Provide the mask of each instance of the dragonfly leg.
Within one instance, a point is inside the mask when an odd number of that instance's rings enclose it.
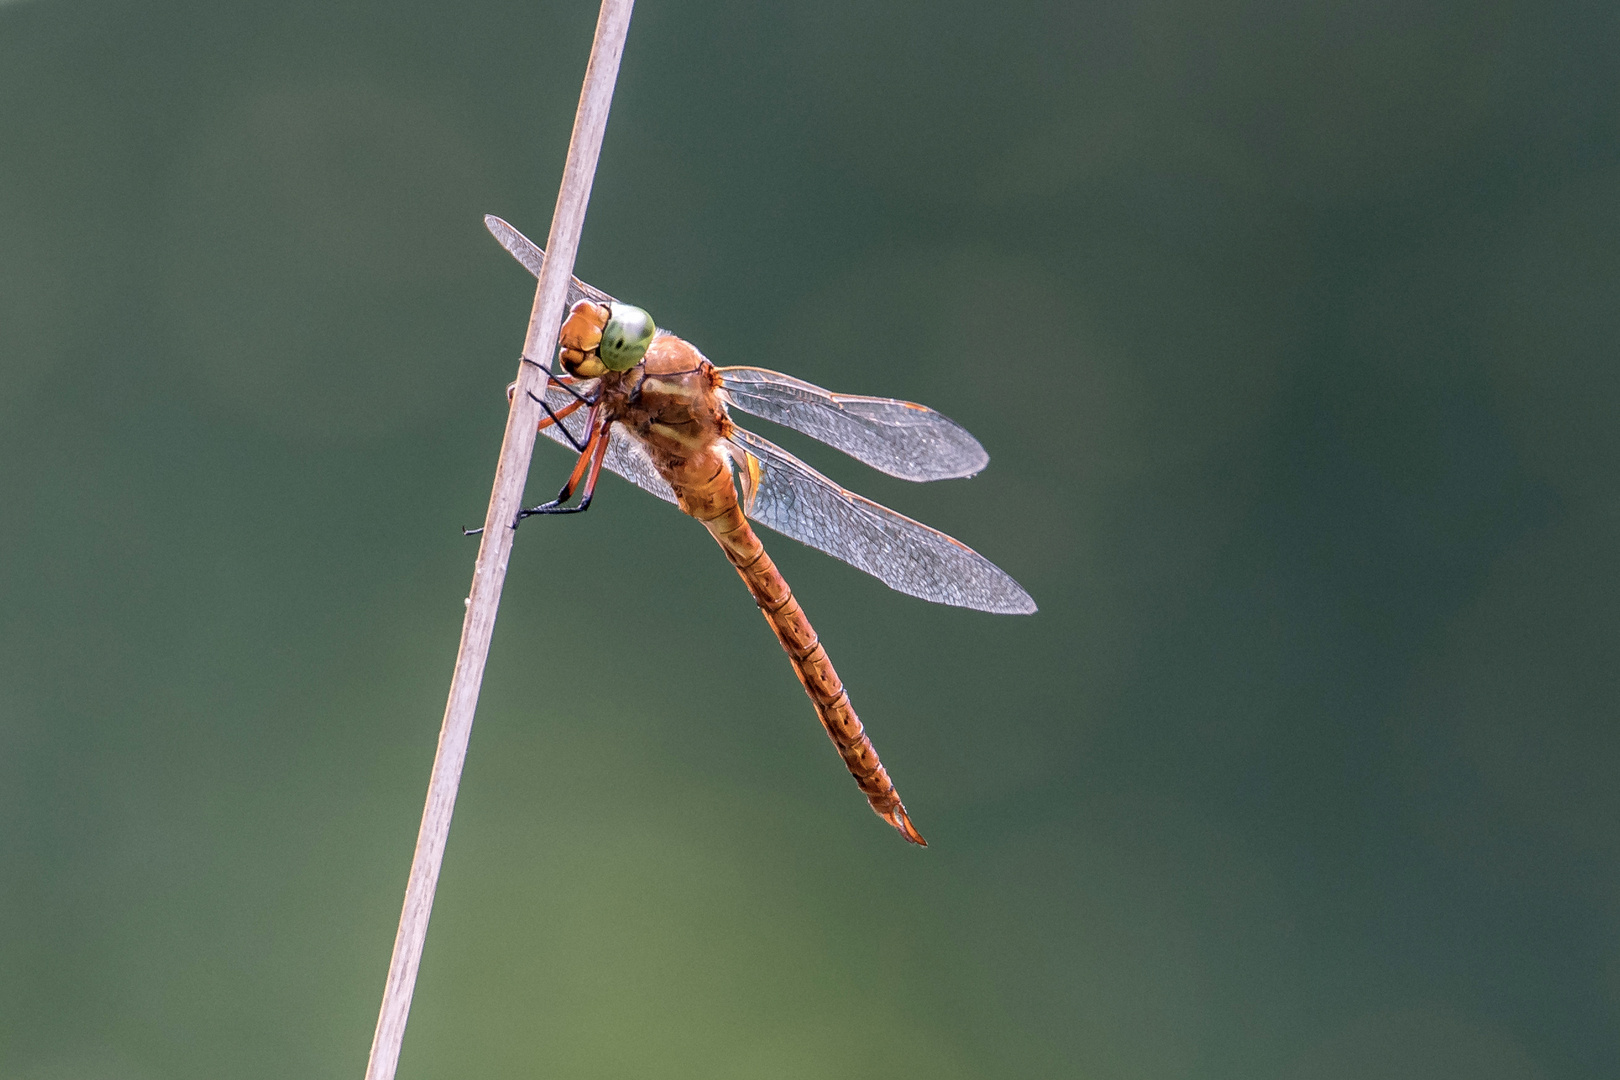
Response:
[[[555,410],[542,398],[530,392],[528,396],[539,405],[547,416],[538,423],[537,430],[541,430],[553,424],[557,425],[565,440],[578,452],[584,452],[584,447],[561,422],[562,418],[568,416],[583,405],[595,404],[599,398],[586,397],[573,387],[574,378],[566,375],[551,375],[548,380],[548,386],[556,386],[570,395],[575,400]],[[506,391],[509,402],[514,398],[518,383],[509,384]]]
[[[553,373],[548,375],[548,387],[554,386],[562,390],[578,401],[588,404],[594,403],[599,397],[589,397],[580,393],[573,385],[578,381],[574,376]],[[506,392],[509,402],[514,398],[518,383],[514,381],[508,385]]]
[[[589,434],[571,473],[555,499],[537,506],[520,510],[514,522],[514,527],[526,517],[538,515],[578,511],[560,509],[585,478],[594,457],[600,452],[605,454],[606,426],[598,424],[598,407],[593,405],[586,421],[586,429]]]
[[[600,398],[600,388],[595,396],[587,397],[574,388],[573,384],[576,380],[573,376],[563,375],[555,375],[551,377],[550,382],[566,392],[578,402],[585,404],[595,404]]]
[[[582,398],[573,401],[554,411],[543,399],[532,394],[528,395],[546,412],[546,417],[538,422],[537,430],[542,430],[548,426],[555,424],[566,440],[577,452],[584,453],[586,449],[561,422],[563,418],[578,410],[586,402]]]
[[[548,415],[537,424],[540,430],[554,423],[580,455],[570,476],[554,501],[534,507],[520,510],[513,522],[513,528],[526,517],[538,514],[571,513],[587,509],[605,455],[606,447],[606,432],[598,428],[596,407],[599,401],[586,398],[569,388],[576,400],[554,411],[540,398],[530,394]],[[586,422],[586,430],[591,433],[582,446],[559,420],[586,404],[592,406]],[[558,509],[561,503],[567,500],[586,473],[589,467],[589,481],[581,504],[571,509]],[[481,527],[474,529],[462,529],[464,536],[476,536],[483,532]],[[514,388],[509,388],[509,394],[516,392]],[[553,383],[562,385],[560,378]],[[590,466],[594,453],[594,467]]]
[[[550,512],[549,508],[555,507],[566,501],[584,477],[593,451],[601,433],[598,429],[596,411],[594,407],[587,419],[588,436],[584,446],[580,447],[580,454],[570,475],[554,500],[536,507],[521,511],[518,520],[536,513]]]
[[[604,463],[611,433],[604,427],[594,438],[588,452],[582,455],[568,484],[555,501],[520,512],[520,518],[529,516],[579,513],[588,509],[594,496],[594,490]],[[590,463],[581,492],[580,502],[570,508],[559,505],[567,499],[581,472],[581,467],[588,458]]]

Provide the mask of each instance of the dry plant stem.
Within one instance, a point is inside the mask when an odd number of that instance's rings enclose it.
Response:
[[[365,1080],[393,1080],[404,1032],[505,575],[540,416],[539,408],[556,342],[632,8],[632,0],[603,0],[539,281],[488,510],[484,524],[456,662]]]

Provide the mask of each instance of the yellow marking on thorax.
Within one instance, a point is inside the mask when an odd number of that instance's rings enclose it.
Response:
[[[644,394],[656,394],[679,399],[694,399],[700,395],[702,389],[685,380],[679,382],[661,379],[650,375],[643,377],[638,390]]]
[[[649,423],[649,431],[684,446],[696,448],[702,446],[706,441],[700,426],[693,425],[698,428],[696,433],[684,432],[679,429],[657,421]]]

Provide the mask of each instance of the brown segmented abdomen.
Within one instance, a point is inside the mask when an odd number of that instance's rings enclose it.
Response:
[[[788,656],[825,729],[874,811],[899,831],[909,841],[926,847],[926,840],[915,830],[891,781],[851,705],[843,685],[799,603],[743,515],[733,488],[727,500],[723,491],[715,490],[705,502],[724,505],[714,517],[701,518],[747,585]],[[720,482],[730,489],[731,477],[727,475]]]
[[[876,813],[914,844],[927,844],[912,825],[890,779],[854,711],[839,678],[802,609],[745,518],[738,499],[727,442],[733,430],[718,395],[719,377],[697,349],[671,334],[655,338],[644,362],[645,377],[634,394],[625,389],[608,405],[610,419],[624,424],[646,451],[654,467],[668,483],[681,509],[705,524],[745,582],[783,646],[826,731]]]

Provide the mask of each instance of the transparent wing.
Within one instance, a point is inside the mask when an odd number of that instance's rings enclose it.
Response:
[[[676,500],[673,490],[657,471],[637,440],[623,425],[616,423],[604,461],[604,467],[651,493],[673,504]],[[563,418],[562,424],[578,443],[584,444],[587,410],[581,409]],[[546,402],[555,412],[574,401],[573,397],[554,383],[547,386]],[[540,433],[570,449],[574,450],[556,424],[540,428]],[[586,392],[591,384],[587,383],[580,392]]]
[[[539,277],[545,258],[544,251],[511,225],[497,216],[485,215],[486,227],[502,246],[534,276]],[[574,277],[570,279],[567,302],[570,307],[580,299],[590,299],[598,303],[606,304],[614,302],[615,298]]]
[[[731,441],[758,459],[760,477],[757,491],[745,510],[752,520],[866,571],[899,592],[936,602],[996,613],[1032,613],[1037,609],[1033,600],[1009,575],[959,541],[846,490],[765,439],[737,428]]]
[[[833,393],[790,376],[757,367],[727,367],[719,369],[728,401],[738,409],[807,434],[887,474],[907,480],[924,481],[970,476],[985,468],[989,456],[973,436],[949,418],[924,406],[894,399]]]
[[[832,393],[814,385],[767,369],[748,367],[720,368],[729,401],[738,409],[810,435],[887,474],[910,480],[923,481],[970,476],[984,469],[989,457],[974,437],[952,420],[924,406],[894,399]],[[486,227],[502,246],[537,278],[544,264],[544,251],[502,218],[486,214]],[[574,277],[570,282],[568,304],[587,298],[605,305],[616,298]]]

